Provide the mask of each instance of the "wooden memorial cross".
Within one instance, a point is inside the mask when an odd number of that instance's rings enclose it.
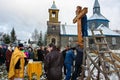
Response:
[[[88,11],[88,9],[86,7],[82,9],[82,7],[78,6],[77,5],[76,16],[73,20],[73,23],[76,23],[77,22],[78,36],[78,44],[82,46],[83,48],[83,43],[82,32],[82,28],[81,19]]]

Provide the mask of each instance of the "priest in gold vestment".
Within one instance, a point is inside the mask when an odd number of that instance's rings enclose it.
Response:
[[[19,46],[15,48],[15,49],[12,55],[10,65],[8,76],[9,80],[14,80],[18,78],[19,80],[23,80],[24,78],[24,72],[25,60],[26,56],[22,50],[24,49],[23,44],[19,44]]]

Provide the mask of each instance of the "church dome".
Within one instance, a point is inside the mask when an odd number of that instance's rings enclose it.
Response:
[[[101,14],[100,9],[100,5],[98,1],[99,0],[95,0],[93,10],[93,15],[87,20],[104,20],[108,21],[108,19],[107,19]]]
[[[103,24],[108,27],[109,27],[109,20],[102,15],[100,9],[100,5],[98,1],[99,0],[95,0],[93,8],[93,15],[89,18],[88,19],[88,23],[87,23],[90,29],[91,28],[96,28],[102,24]]]
[[[54,0],[52,5],[51,8],[52,9],[57,9],[55,2]]]

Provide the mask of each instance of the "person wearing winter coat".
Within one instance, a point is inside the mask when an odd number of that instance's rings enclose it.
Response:
[[[55,45],[51,44],[48,46],[48,50],[49,52],[45,57],[45,59],[44,68],[47,75],[47,80],[62,80],[62,71],[63,61],[63,57],[61,53],[59,53],[61,52],[57,50]]]
[[[77,56],[76,54],[75,61],[75,70],[72,76],[72,79],[70,80],[77,80],[77,78],[80,74],[82,72],[82,68],[83,56],[83,48],[79,47],[81,46],[79,44],[76,48]]]
[[[63,59],[65,60],[66,53],[69,48],[68,44],[66,47],[65,45],[65,49],[62,51]],[[64,75],[66,75],[66,68],[64,63],[63,67],[64,71]]]
[[[0,46],[0,67],[4,62],[4,54],[3,49],[1,44]]]
[[[43,57],[44,51],[42,49],[41,45],[40,47],[37,51],[38,61],[43,61],[44,59],[44,55]]]
[[[11,59],[12,53],[12,48],[9,46],[6,52],[6,68],[8,72],[9,70],[10,63]]]
[[[65,80],[70,80],[72,71],[71,71],[73,64],[73,62],[75,58],[74,49],[70,48],[72,49],[69,49],[66,53],[65,59],[64,62],[67,72],[66,71],[66,76]]]

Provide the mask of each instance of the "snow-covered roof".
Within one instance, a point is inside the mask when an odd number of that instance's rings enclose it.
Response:
[[[104,35],[109,36],[120,36],[120,34],[114,31],[107,27],[102,24],[96,29],[101,29],[102,30]]]
[[[77,32],[78,34],[77,29],[77,25],[61,25],[60,27],[61,29],[59,30],[61,30],[60,34],[63,36],[77,36]],[[120,34],[116,32],[113,31],[107,27],[102,24],[96,29],[101,29],[104,35],[107,36],[120,36]],[[88,29],[88,35],[91,36],[92,34],[90,29]],[[95,34],[99,34],[98,30],[97,32],[96,30]]]
[[[60,34],[63,35],[77,35],[77,29],[76,25],[61,25],[60,27],[61,29],[59,30],[61,30]]]
[[[98,14],[96,13],[92,15],[88,20],[100,19],[101,20],[109,20],[107,19],[101,14]]]

